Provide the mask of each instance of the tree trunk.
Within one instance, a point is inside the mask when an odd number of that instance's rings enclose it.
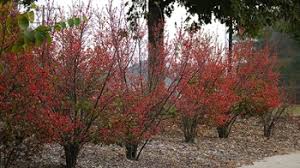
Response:
[[[126,151],[126,157],[127,159],[136,161],[137,160],[137,156],[138,146],[137,144],[131,144],[129,143],[125,145]]]
[[[274,125],[274,122],[269,123],[271,124],[264,124],[264,136],[268,138],[269,139],[271,137]]]
[[[184,133],[185,141],[187,143],[195,143],[195,139],[197,135],[197,127],[198,123],[197,123],[196,119],[192,118],[193,119],[185,118],[184,118],[182,122],[183,122],[182,125],[183,128],[182,129]]]
[[[69,144],[64,145],[64,148],[66,160],[66,168],[75,168],[75,167],[77,163],[77,159],[80,149],[78,144],[71,143]]]
[[[229,49],[228,58],[229,67],[228,72],[231,72],[232,66],[232,60],[233,44],[233,23],[231,18],[230,17],[229,24],[228,33],[229,37],[228,42],[229,43],[228,48]]]
[[[229,137],[230,129],[226,124],[225,126],[223,126],[217,127],[218,134],[219,138],[228,138]]]
[[[237,118],[239,114],[238,114],[234,116],[233,116],[230,121],[225,124],[222,126],[217,127],[218,134],[219,138],[228,138],[231,131],[231,129]]]
[[[157,4],[157,0],[149,0],[148,3],[148,20],[147,24],[148,28],[148,43],[149,41],[148,50],[148,86],[149,92],[156,88],[157,84],[162,80],[163,80],[164,74],[162,73],[164,64],[163,65],[164,60],[163,55],[162,56],[164,49],[164,24],[165,26],[164,10],[162,6],[158,3]]]
[[[188,143],[195,143],[196,131],[193,131],[197,129],[195,129],[193,130],[191,130],[187,132],[184,132],[185,142]]]
[[[231,115],[231,119],[223,125],[222,126],[218,126],[217,129],[219,138],[228,138],[231,131],[231,129],[237,118],[241,113],[242,112],[236,112],[235,115],[234,113],[232,117]]]

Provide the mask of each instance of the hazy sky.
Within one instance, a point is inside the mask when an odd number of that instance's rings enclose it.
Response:
[[[227,39],[226,34],[226,30],[225,26],[217,22],[215,22],[212,24],[206,25],[203,27],[205,32],[206,32],[212,35],[217,38],[218,42],[221,44],[225,44]],[[170,36],[172,36],[175,32],[175,23],[177,23],[180,25],[181,22],[185,19],[186,15],[186,10],[182,7],[176,7],[171,17],[167,19],[167,28],[166,28],[168,31]],[[72,4],[72,2],[77,2],[78,0],[54,0],[55,3],[60,6],[65,6],[66,8]],[[108,2],[110,0],[92,0],[93,6],[98,6],[101,8],[105,6]],[[122,3],[122,0],[114,0],[113,3],[116,7]],[[39,5],[47,0],[38,0]],[[89,0],[79,0],[79,1],[83,2]]]

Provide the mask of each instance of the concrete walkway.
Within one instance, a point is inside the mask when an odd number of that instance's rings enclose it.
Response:
[[[266,158],[260,161],[254,162],[254,165],[244,166],[240,167],[243,168],[300,168],[300,151],[293,153],[284,155],[280,155]]]

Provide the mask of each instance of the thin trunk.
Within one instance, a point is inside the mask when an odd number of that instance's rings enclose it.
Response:
[[[229,42],[228,50],[229,48],[228,58],[228,62],[230,66],[229,67],[228,73],[229,72],[231,72],[232,66],[231,68],[232,64],[232,60],[233,44],[233,23],[231,18],[230,17],[229,23],[228,27],[229,26],[228,30],[229,36],[228,42]]]
[[[136,161],[137,159],[138,145],[136,144],[131,144],[129,143],[125,145],[126,151],[126,157],[127,159]]]
[[[80,149],[78,144],[70,143],[72,144],[68,144],[64,145],[64,148],[66,160],[66,168],[75,168],[75,167],[77,163],[77,159]]]
[[[222,126],[217,127],[218,134],[219,138],[228,138],[231,131],[231,129],[236,120],[238,116],[239,115],[235,115],[229,122]]]
[[[197,129],[192,128],[191,129],[184,133],[185,141],[187,143],[195,143],[196,133],[195,129],[196,130]]]
[[[264,136],[268,138],[268,139],[272,136],[274,128],[276,123],[283,114],[285,113],[288,106],[286,105],[284,105],[276,109],[273,109],[276,111],[270,110],[272,111],[266,111],[264,115],[262,116],[262,120],[264,124]]]
[[[16,148],[14,148],[7,154],[7,158],[5,158],[4,159],[4,168],[8,168],[12,166],[13,159],[15,161],[16,161],[16,157],[15,155],[14,157]],[[5,157],[5,155],[3,156]],[[1,163],[0,165],[1,167]]]
[[[220,126],[222,127],[217,127],[218,134],[219,138],[228,138],[229,137],[230,129],[228,126]]]
[[[196,120],[194,118],[190,119],[188,118],[184,118],[183,121],[182,126],[183,126],[182,130],[183,129],[185,141],[187,143],[195,143],[195,139],[197,135],[197,124],[198,124]]]
[[[274,125],[274,122],[270,122],[272,123],[264,124],[264,137],[267,137],[269,139],[271,137]]]
[[[20,152],[21,152],[19,148],[23,143],[24,142],[24,138],[20,137],[16,138],[18,139],[15,139],[14,143],[15,143],[12,147],[9,145],[3,145],[3,152],[0,152],[0,168],[2,168],[1,166],[3,165],[3,168],[8,168],[13,166],[13,163],[18,159],[16,158],[20,157]],[[2,155],[3,153],[3,157]]]
[[[136,160],[139,160],[139,158],[141,154],[141,153],[143,150],[145,146],[146,146],[150,139],[147,139],[141,147],[137,155]]]
[[[165,9],[158,4],[156,0],[149,0],[148,3],[148,20],[147,24],[148,28],[148,39],[149,43],[148,48],[148,86],[149,92],[156,88],[157,84],[162,80],[164,75],[162,74],[163,62],[164,60],[162,55],[164,50],[164,30],[165,20],[163,10]]]

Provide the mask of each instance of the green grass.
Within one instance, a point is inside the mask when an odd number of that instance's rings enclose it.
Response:
[[[288,109],[288,113],[295,116],[300,116],[300,105],[291,105]]]

